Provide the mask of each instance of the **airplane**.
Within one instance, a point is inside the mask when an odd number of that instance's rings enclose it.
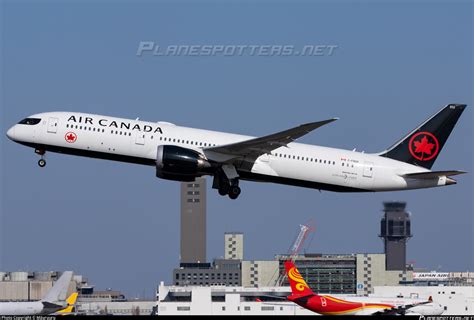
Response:
[[[284,264],[291,288],[292,294],[286,298],[302,307],[322,315],[421,315],[425,316],[440,315],[445,311],[440,304],[433,302],[430,296],[428,300],[400,298],[351,297],[344,299],[338,298],[328,295],[319,295],[314,293],[307,284],[292,261],[288,260]]]
[[[65,271],[46,294],[44,298],[39,301],[27,302],[0,302],[0,315],[48,315],[63,309],[67,306],[65,301],[68,289],[72,278],[73,272],[71,271]]]
[[[449,104],[439,111],[385,151],[374,154],[298,143],[293,142],[312,131],[338,119],[336,118],[304,124],[290,129],[261,137],[247,136],[178,126],[167,122],[155,123],[74,112],[51,112],[32,115],[22,120],[7,131],[8,138],[20,144],[33,148],[42,157],[38,162],[40,167],[46,166],[45,151],[146,165],[155,167],[157,177],[177,181],[194,181],[196,177],[208,175],[213,176],[212,188],[217,189],[220,195],[235,199],[241,194],[239,180],[277,183],[338,192],[372,192],[417,189],[451,185],[457,182],[450,177],[466,172],[457,170],[435,171],[430,170],[465,108],[466,104]]]

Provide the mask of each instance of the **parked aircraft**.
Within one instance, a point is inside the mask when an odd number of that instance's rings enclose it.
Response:
[[[322,315],[422,315],[426,316],[431,315],[441,315],[444,311],[441,305],[432,301],[431,296],[426,300],[401,298],[363,297],[352,297],[338,298],[328,295],[319,295],[314,293],[307,284],[292,261],[285,261],[285,266],[292,293],[287,299],[305,308]]]
[[[65,271],[52,287],[47,293],[44,298],[39,301],[27,302],[0,302],[0,315],[44,315],[51,314],[60,310],[64,309],[68,306],[65,300],[66,300],[67,291],[71,281],[73,273],[70,271]]]

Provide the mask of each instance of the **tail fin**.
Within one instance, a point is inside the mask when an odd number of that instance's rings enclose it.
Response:
[[[73,272],[71,271],[65,271],[61,276],[55,283],[52,288],[48,291],[46,295],[41,301],[53,303],[60,301],[65,301],[67,296],[67,292],[72,278]]]
[[[386,151],[378,155],[420,166],[431,169],[439,153],[442,149],[450,134],[466,106],[465,104],[449,104],[412,131],[406,136],[396,143]]]
[[[314,295],[313,291],[311,290],[305,281],[292,261],[288,260],[286,261],[285,262],[285,267],[292,292],[293,295],[305,296],[310,295]]]

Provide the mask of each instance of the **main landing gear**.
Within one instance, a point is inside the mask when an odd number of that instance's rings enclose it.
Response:
[[[241,192],[241,190],[239,186],[239,180],[238,178],[228,179],[226,175],[223,171],[218,171],[214,176],[213,184],[213,188],[218,189],[219,194],[223,196],[228,195],[230,199],[237,199]]]
[[[228,195],[230,199],[237,199],[241,192],[240,186],[239,188],[238,183],[239,183],[238,179],[233,179],[232,183],[229,180],[225,181],[221,181],[220,186],[219,184],[218,190],[219,194],[223,196]]]
[[[35,153],[39,154],[41,157],[41,158],[38,162],[39,167],[43,168],[44,167],[46,166],[46,160],[44,159],[45,151],[40,149],[35,149]]]

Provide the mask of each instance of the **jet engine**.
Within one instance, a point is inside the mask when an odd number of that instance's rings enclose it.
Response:
[[[156,170],[156,176],[164,179],[180,181],[192,181],[199,176],[210,173],[211,165],[205,157],[199,152],[194,150],[172,145],[161,145],[157,147]]]

